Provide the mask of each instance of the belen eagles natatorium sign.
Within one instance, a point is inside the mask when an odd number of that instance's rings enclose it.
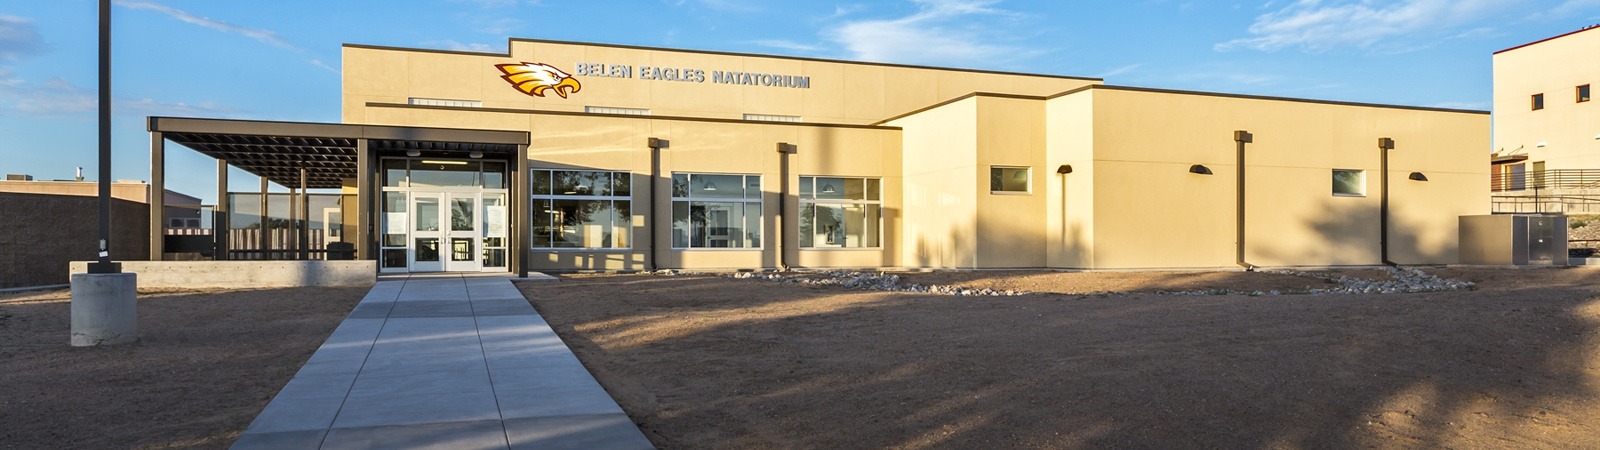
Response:
[[[805,89],[810,88],[810,77],[806,76],[732,71],[712,71],[708,72],[703,69],[578,62],[575,66],[576,75],[594,77],[638,79],[642,80],[756,86]],[[542,97],[548,92],[553,92],[562,98],[581,90],[581,83],[572,75],[548,64],[524,62],[516,64],[497,64],[497,68],[504,74],[502,78],[527,95]]]

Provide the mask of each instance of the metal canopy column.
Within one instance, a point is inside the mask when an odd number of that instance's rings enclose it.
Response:
[[[165,140],[162,132],[151,132],[151,182],[148,195],[150,212],[149,261],[160,261],[164,259],[164,237],[165,233],[164,200],[164,146]]]
[[[377,259],[374,250],[375,239],[374,232],[375,215],[379,213],[378,207],[379,203],[375,197],[373,190],[375,185],[373,178],[375,173],[375,159],[371,153],[368,139],[361,138],[356,140],[357,217],[356,242],[357,258],[362,260]],[[380,270],[382,265],[380,261]]]
[[[270,217],[268,207],[269,207],[268,194],[268,178],[262,175],[259,186],[260,190],[259,201],[258,228],[259,234],[258,239],[260,260],[266,260],[270,259],[270,230],[269,225]]]
[[[230,234],[229,213],[231,207],[228,195],[228,165],[225,159],[217,159],[217,199],[213,211],[213,225],[214,251],[213,260],[228,260],[228,238]]]
[[[509,178],[511,182],[508,203],[511,225],[509,234],[511,250],[510,261],[514,271],[522,278],[527,278],[531,261],[531,204],[529,188],[530,184],[527,151],[528,145],[518,145],[514,160],[511,165],[513,172]]]
[[[309,238],[310,211],[309,206],[309,195],[307,188],[308,173],[306,168],[302,167],[299,174],[300,190],[299,204],[294,206],[299,208],[302,212],[301,216],[302,220],[299,225],[299,259],[304,260],[310,259]]]

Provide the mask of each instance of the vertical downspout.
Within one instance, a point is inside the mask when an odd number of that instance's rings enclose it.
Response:
[[[777,145],[777,151],[780,155],[780,190],[778,220],[780,231],[777,235],[777,246],[779,261],[779,269],[788,271],[790,266],[787,256],[788,249],[785,245],[789,230],[798,230],[798,227],[791,227],[788,221],[793,220],[793,215],[788,214],[790,197],[789,191],[791,178],[790,173],[790,160],[789,155],[797,153],[797,145],[780,142]]]
[[[1381,199],[1380,208],[1380,256],[1383,264],[1391,266],[1398,265],[1389,259],[1389,243],[1388,239],[1389,223],[1389,186],[1388,151],[1395,148],[1395,143],[1393,139],[1385,137],[1377,139],[1380,152]]]
[[[1237,130],[1234,134],[1237,148],[1236,155],[1237,180],[1236,185],[1236,263],[1248,271],[1254,271],[1255,267],[1245,261],[1246,238],[1245,231],[1246,206],[1245,199],[1246,177],[1245,156],[1246,144],[1253,143],[1253,135],[1246,130]]]
[[[647,270],[654,272],[659,269],[657,258],[659,198],[660,198],[658,190],[661,184],[661,150],[670,147],[670,141],[651,137],[647,141],[647,145],[651,150],[651,180],[649,192],[650,198],[646,221],[649,246],[647,258]],[[670,180],[668,193],[670,194]]]

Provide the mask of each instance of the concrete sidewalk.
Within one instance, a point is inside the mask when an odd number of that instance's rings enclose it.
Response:
[[[650,443],[505,276],[431,275],[383,279],[374,287],[233,445],[234,449],[314,449],[379,448],[390,449],[653,448]]]

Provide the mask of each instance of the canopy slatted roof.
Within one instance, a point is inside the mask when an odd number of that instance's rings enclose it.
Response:
[[[515,158],[519,146],[529,144],[528,132],[367,125],[150,117],[148,131],[162,133],[162,137],[282,186],[299,189],[302,168],[306,171],[306,189],[340,188],[346,179],[357,178],[359,141],[366,140],[369,149],[383,154],[416,150],[440,157],[465,157],[473,152],[481,152],[487,157],[499,159]]]

